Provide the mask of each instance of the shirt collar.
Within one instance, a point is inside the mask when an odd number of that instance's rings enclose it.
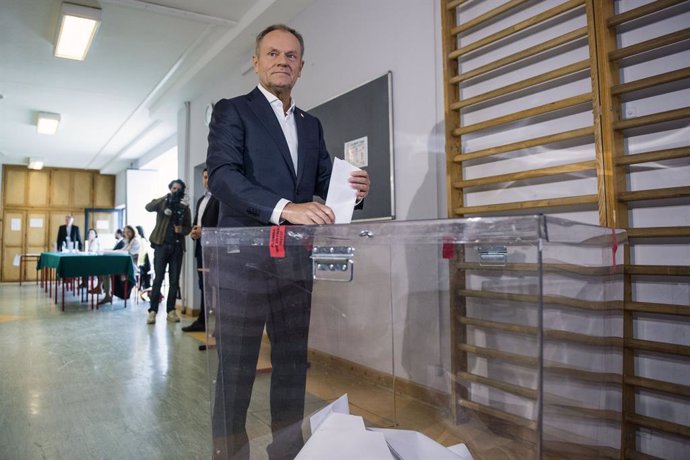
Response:
[[[266,89],[259,83],[257,86],[258,88],[266,98],[271,106],[277,106],[284,109],[282,102],[278,97],[273,94]],[[282,110],[286,115],[290,115],[294,112],[295,106],[294,98],[291,97],[291,104],[287,111]]]

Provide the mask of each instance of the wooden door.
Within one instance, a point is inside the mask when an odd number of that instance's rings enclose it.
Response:
[[[19,257],[23,252],[25,224],[25,212],[5,211],[3,221],[3,241],[2,274],[4,281],[19,281]]]
[[[39,254],[50,249],[48,238],[48,212],[34,212],[32,211],[27,213],[26,228],[26,240],[24,250],[24,254]],[[26,264],[24,276],[24,280],[35,280],[37,275],[35,263]]]

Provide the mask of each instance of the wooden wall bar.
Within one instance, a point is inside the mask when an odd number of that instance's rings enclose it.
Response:
[[[690,429],[683,414],[690,405],[690,378],[649,374],[645,367],[653,359],[677,363],[680,369],[690,368],[690,344],[669,331],[687,329],[690,315],[690,262],[657,260],[651,248],[660,254],[686,254],[690,245],[690,174],[673,174],[674,169],[685,172],[690,166],[690,96],[690,30],[682,20],[680,27],[666,27],[667,21],[690,12],[690,0],[655,0],[630,9],[630,2],[588,0],[553,2],[537,2],[507,1],[498,3],[442,0],[449,217],[513,213],[589,211],[598,213],[600,224],[628,229],[629,245],[625,248],[624,351],[624,374],[609,381],[623,386],[622,450],[593,447],[592,453],[607,458],[664,458],[690,446]],[[459,365],[474,353],[494,359],[513,360],[519,358],[465,343],[468,326],[501,333],[534,334],[530,328],[520,326],[516,329],[467,317],[467,301],[535,302],[534,296],[476,291],[465,287],[466,275],[482,268],[458,255],[451,266],[451,306],[455,320],[451,336],[457,354],[453,357],[456,374],[465,380],[529,397],[529,389],[473,374]],[[476,405],[491,418],[533,429],[529,422]],[[590,79],[590,88],[564,91],[558,99],[552,89],[575,82],[584,75]],[[658,321],[670,330],[654,337],[640,336],[641,327]],[[593,179],[567,195],[559,194],[559,185],[583,178]],[[663,420],[654,410],[656,400],[660,405],[671,403],[677,408],[670,420]],[[568,457],[567,447],[553,442],[544,452]],[[651,181],[644,176],[653,170],[670,172],[668,177]],[[575,114],[591,113],[590,123],[570,122]],[[500,270],[532,270],[529,264],[515,264]],[[579,149],[570,162],[564,159],[573,147]],[[587,338],[563,336],[564,341]],[[557,65],[550,64],[555,55],[560,59]],[[543,61],[543,72],[533,71]],[[674,296],[662,286],[673,286]],[[582,147],[589,150],[590,156],[582,155]],[[640,141],[655,136],[656,142]]]

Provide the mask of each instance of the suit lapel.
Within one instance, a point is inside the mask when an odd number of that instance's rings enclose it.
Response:
[[[296,177],[288,145],[281,127],[271,106],[265,97],[257,87],[249,95],[249,105],[270,135],[276,145],[294,178]]]

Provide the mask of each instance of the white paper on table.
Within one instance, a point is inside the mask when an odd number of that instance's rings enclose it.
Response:
[[[382,433],[366,431],[362,417],[339,413],[331,412],[307,441],[305,445],[294,460],[350,460],[354,459],[363,460],[394,460]]]
[[[356,202],[357,192],[350,184],[348,180],[352,172],[360,169],[343,160],[336,157],[333,165],[327,197],[325,204],[332,209],[335,214],[335,223],[350,223]]]
[[[331,413],[349,414],[349,406],[348,395],[344,394],[333,402],[315,413],[310,418],[310,429],[312,433],[316,432],[318,428]]]

